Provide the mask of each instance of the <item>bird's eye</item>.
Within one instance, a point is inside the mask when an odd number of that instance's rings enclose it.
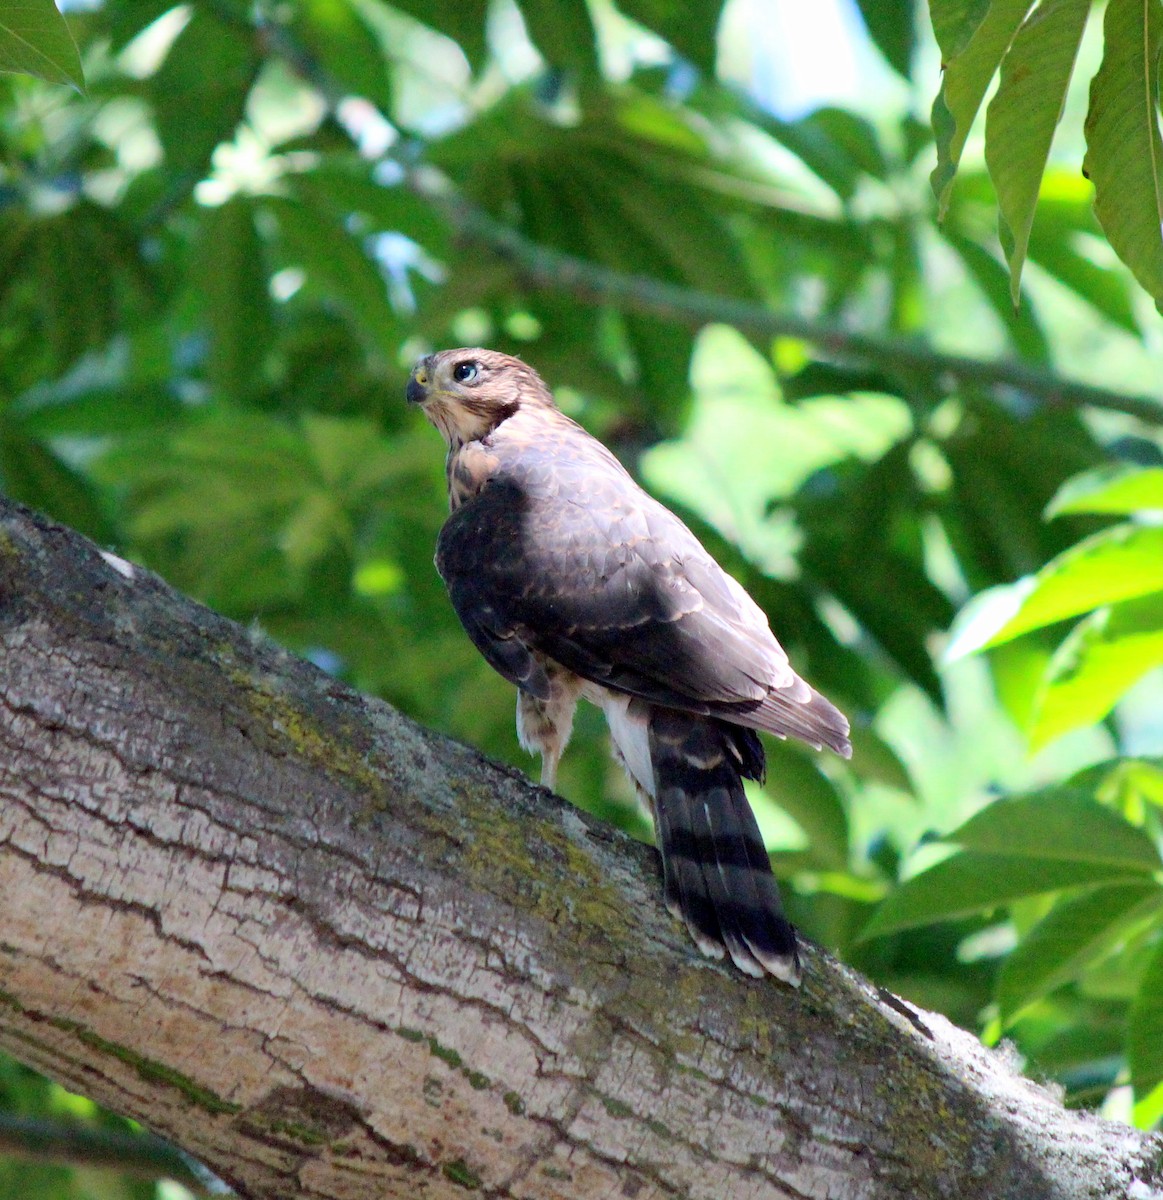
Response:
[[[459,383],[464,383],[471,382],[476,376],[478,372],[478,366],[476,362],[466,361],[457,364],[454,368],[452,374],[455,381]]]

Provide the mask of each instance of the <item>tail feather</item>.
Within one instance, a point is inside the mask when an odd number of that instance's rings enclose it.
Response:
[[[653,708],[649,720],[650,753],[655,776],[655,823],[663,864],[666,905],[684,919],[700,949],[721,958],[724,947],[739,968],[754,977],[769,973],[797,985],[800,971],[794,930],[784,915],[765,847],[743,790],[739,761],[730,732],[721,722],[672,710]]]
[[[740,830],[734,818],[732,799],[726,789],[717,786],[690,801],[702,860],[702,871],[707,891],[719,920],[723,942],[737,967],[752,976],[761,977],[765,970],[752,951],[751,942],[766,914],[759,910]]]
[[[723,938],[716,912],[704,882],[690,806],[684,794],[675,789],[661,790],[653,805],[657,840],[661,852],[664,882],[664,901],[671,914],[686,924],[692,938],[703,953],[711,957],[722,958],[724,954]]]

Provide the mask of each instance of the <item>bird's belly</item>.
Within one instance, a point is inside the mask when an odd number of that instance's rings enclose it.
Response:
[[[613,742],[624,766],[645,796],[653,796],[655,791],[654,774],[650,753],[648,729],[649,711],[644,703],[622,693],[615,692],[592,682],[585,682],[581,693],[583,697],[603,710]]]

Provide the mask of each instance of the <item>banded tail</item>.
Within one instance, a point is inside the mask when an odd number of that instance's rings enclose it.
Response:
[[[743,788],[743,778],[763,778],[764,752],[754,731],[706,717],[652,706],[648,726],[650,758],[654,776],[654,821],[663,866],[665,903],[672,914],[684,921],[702,952],[720,959],[726,951],[739,969],[757,978],[769,973],[795,986],[801,981],[795,931],[784,914],[767,852]]]

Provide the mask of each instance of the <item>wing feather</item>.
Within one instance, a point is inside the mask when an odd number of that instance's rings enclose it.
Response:
[[[499,427],[489,446],[501,466],[479,494],[450,516],[438,541],[437,563],[459,617],[493,667],[535,695],[538,683],[535,650],[584,678],[671,708],[722,716],[731,721],[848,752],[847,722],[837,710],[796,675],[757,604],[714,560],[677,516],[642,491],[606,448],[555,412],[557,426],[538,439],[515,418]]]

